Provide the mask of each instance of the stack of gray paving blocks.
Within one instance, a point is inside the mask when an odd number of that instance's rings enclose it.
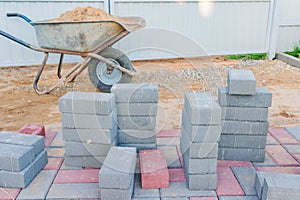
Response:
[[[2,187],[25,188],[33,179],[44,167],[48,163],[47,153],[45,149],[44,138],[41,136],[30,135],[11,132],[0,132],[0,186]]]
[[[111,89],[111,93],[115,94],[118,113],[117,119],[118,123],[118,136],[119,146],[135,147],[139,150],[154,149],[156,148],[156,118],[158,107],[158,84],[115,84]]]
[[[189,190],[214,190],[217,186],[217,177],[216,172],[217,166],[218,142],[221,132],[221,109],[219,105],[212,97],[210,93],[185,93],[184,107],[182,113],[182,133],[180,146],[183,157],[185,173],[187,178]]]
[[[219,88],[219,103],[222,108],[222,127],[221,139],[219,145],[219,153],[218,158],[221,160],[237,160],[248,161],[263,162],[265,158],[265,150],[268,128],[268,107],[270,107],[272,102],[272,93],[264,87],[256,87],[256,79],[250,70],[233,70],[229,70],[228,75],[228,87]]]
[[[293,199],[300,199],[300,175],[290,174],[280,174],[268,172],[257,172],[256,174],[255,183],[255,187],[257,194],[258,198],[262,200],[272,200]]]
[[[111,146],[115,146],[118,144],[117,137],[117,125],[116,121],[117,113],[115,100],[115,96],[113,94],[80,92],[71,92],[66,94],[59,99],[59,109],[62,114],[62,131],[63,139],[65,142],[65,164],[71,166],[85,167],[100,168]]]
[[[108,200],[131,200],[132,195],[134,186],[134,180],[136,164],[136,148],[132,147],[112,147],[109,152],[99,172],[99,177],[100,193],[101,199]]]

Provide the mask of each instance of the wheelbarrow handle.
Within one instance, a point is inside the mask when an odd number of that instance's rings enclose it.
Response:
[[[34,24],[31,19],[30,19],[24,15],[19,13],[7,13],[7,17],[19,17],[23,19],[31,25],[34,26]]]

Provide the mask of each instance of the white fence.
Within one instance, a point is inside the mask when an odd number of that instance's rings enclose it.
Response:
[[[115,15],[124,16],[140,16],[146,19],[147,27],[155,27],[155,29],[147,29],[133,33],[119,42],[116,46],[128,54],[131,59],[145,59],[184,56],[194,56],[206,54],[215,55],[237,54],[267,52],[270,57],[274,57],[275,52],[291,50],[299,43],[300,35],[300,13],[298,9],[300,5],[300,0],[151,0],[106,0],[102,1],[96,0],[28,0],[24,1],[0,0],[0,29],[8,32],[30,43],[37,45],[33,28],[19,19],[6,18],[6,12],[19,12],[27,15],[35,21],[52,18],[67,10],[80,6],[85,6],[89,5],[102,8]],[[12,42],[0,36],[0,65],[18,65],[37,64],[41,63],[42,55]],[[58,57],[52,56],[48,62],[57,62]],[[78,57],[67,57],[68,61],[78,60]]]

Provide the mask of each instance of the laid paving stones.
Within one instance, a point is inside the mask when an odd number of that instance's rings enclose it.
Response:
[[[277,165],[267,153],[265,156],[265,158],[264,162],[253,162],[253,166],[255,167],[262,166],[275,166]]]
[[[251,167],[233,167],[231,168],[235,176],[239,182],[244,192],[247,196],[256,196],[255,184],[255,180],[256,172],[255,168]]]
[[[259,200],[257,196],[221,196],[220,195],[219,200]]]
[[[271,135],[282,145],[299,144],[299,142],[285,130],[282,128],[270,128],[269,131],[270,135]]]
[[[294,138],[298,140],[299,143],[300,141],[300,128],[294,127],[288,127],[290,128],[285,128],[285,130],[289,132]]]
[[[136,174],[135,179],[135,183],[134,190],[133,199],[138,198],[160,198],[160,194],[159,189],[143,189],[141,186],[141,178],[140,174]]]
[[[235,177],[230,167],[218,167],[217,170],[217,188],[216,192],[218,196],[244,196],[245,194],[242,189]]]

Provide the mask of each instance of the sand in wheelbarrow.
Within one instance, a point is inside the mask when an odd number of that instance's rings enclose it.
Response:
[[[61,14],[60,16],[56,18],[51,20],[51,22],[64,22],[69,21],[73,22],[80,21],[92,21],[111,20],[120,20],[120,18],[115,17],[109,14],[105,11],[99,8],[91,7],[92,6],[89,6],[85,7],[78,7],[74,9],[67,11],[66,12]]]

